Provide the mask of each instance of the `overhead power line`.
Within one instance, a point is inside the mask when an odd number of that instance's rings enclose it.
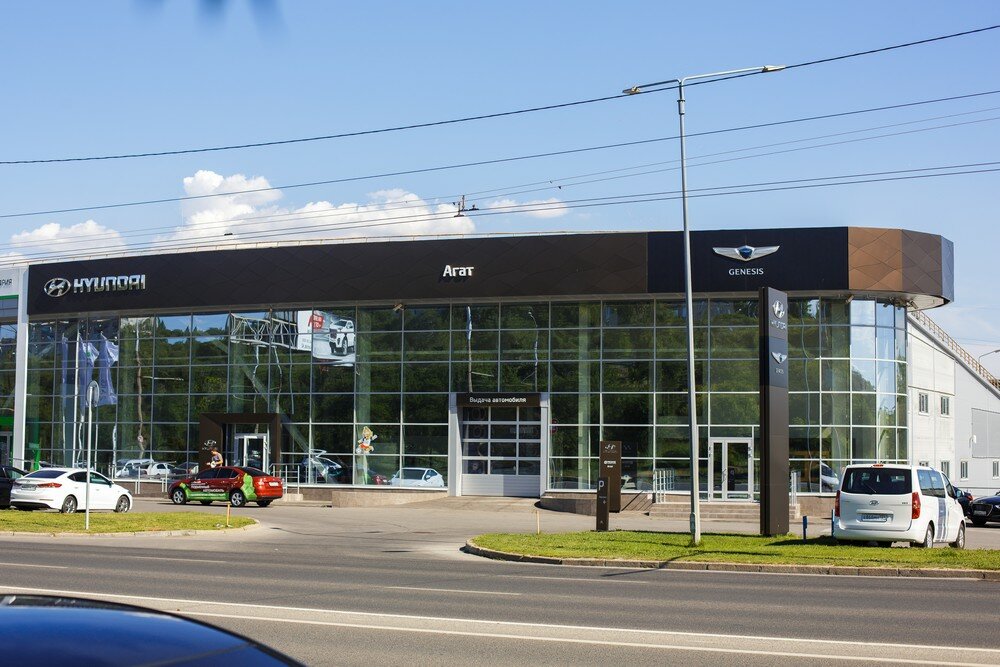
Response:
[[[0,160],[0,165],[21,165],[116,160],[171,156],[191,154],[228,151],[296,144],[405,131],[499,118],[573,107],[629,97],[630,94],[620,93],[612,95],[554,104],[443,120],[409,124],[375,129],[337,133],[308,137],[207,147],[89,156],[14,160]],[[1000,24],[971,30],[862,51],[788,65],[784,69],[799,68],[849,59],[982,33],[1000,28]],[[758,75],[752,72],[719,79],[692,82],[688,85],[705,85],[732,78]],[[648,94],[673,89],[667,87],[639,93]]]
[[[0,219],[28,217],[182,202],[283,190],[297,189],[435,172],[568,155],[619,148],[624,148],[678,139],[677,135],[655,138],[517,156],[364,175],[216,193],[152,199],[13,213],[0,214]],[[826,114],[690,133],[688,138],[787,125],[871,113],[1000,94],[1000,89],[981,92]],[[488,190],[471,194],[482,194]]]
[[[913,169],[873,172],[699,188],[687,191],[690,198],[698,198],[819,188],[882,182],[899,181],[1000,172],[1000,161]],[[232,248],[263,239],[324,231],[335,232],[358,229],[372,229],[419,222],[433,222],[454,218],[453,212],[420,214],[277,229],[270,229],[244,236],[232,242]],[[681,195],[677,190],[611,196],[526,205],[509,205],[477,211],[476,217],[542,212],[555,209],[576,209],[657,202],[679,199]],[[127,247],[129,254],[145,251],[170,252],[204,249],[206,239],[200,237],[195,239],[182,239],[154,240]],[[38,253],[24,253],[20,259],[0,260],[0,266],[18,265],[29,259],[38,262],[59,260],[66,261],[85,256],[90,257],[96,254],[90,249],[67,252],[53,251],[54,244],[50,242],[47,249]],[[218,239],[214,249],[227,245],[226,240]],[[332,211],[330,217],[336,216],[338,212]]]

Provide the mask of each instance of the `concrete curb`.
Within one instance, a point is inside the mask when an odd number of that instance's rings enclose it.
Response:
[[[15,531],[0,531],[0,537],[32,537],[73,538],[73,537],[96,538],[141,537],[170,537],[193,536],[203,534],[223,535],[232,532],[243,532],[257,528],[261,525],[259,520],[253,519],[254,523],[247,526],[215,530],[180,530],[158,531],[122,532],[106,533],[84,532],[37,532]]]
[[[832,566],[754,564],[682,561],[659,561],[571,558],[532,556],[499,551],[479,547],[470,540],[465,544],[465,552],[490,559],[526,563],[627,568],[667,569],[674,570],[733,572],[857,576],[887,576],[937,578],[969,578],[1000,582],[1000,571],[988,570],[938,569],[922,568]]]

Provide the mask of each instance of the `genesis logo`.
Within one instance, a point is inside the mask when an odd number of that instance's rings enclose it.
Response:
[[[717,254],[729,258],[745,262],[757,259],[774,253],[778,250],[780,246],[769,246],[757,248],[747,245],[736,248],[713,247],[713,251]]]
[[[69,280],[64,278],[52,278],[46,282],[43,288],[45,294],[51,297],[62,297],[70,291],[72,286]]]
[[[772,310],[775,316],[779,319],[783,319],[785,314],[785,306],[780,300],[776,300],[772,306]]]
[[[787,355],[782,353],[776,352],[772,352],[771,355],[775,360],[778,364],[782,364],[787,359]]]
[[[76,293],[95,293],[121,291],[134,291],[146,289],[146,274],[137,274],[135,275],[107,276],[99,276],[83,278],[68,279],[59,277],[48,280],[43,286],[43,290],[47,296],[55,298],[61,297],[71,292]]]

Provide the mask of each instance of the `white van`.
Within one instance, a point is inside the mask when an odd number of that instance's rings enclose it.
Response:
[[[832,534],[837,540],[853,542],[874,542],[887,547],[894,542],[908,542],[917,547],[931,547],[936,543],[947,543],[956,548],[964,549],[966,528],[964,513],[948,478],[938,470],[921,466],[905,466],[886,464],[849,465],[844,472],[836,499]]]

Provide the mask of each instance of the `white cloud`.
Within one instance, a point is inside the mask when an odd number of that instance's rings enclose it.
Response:
[[[48,256],[62,254],[85,254],[89,251],[100,252],[112,252],[124,250],[127,245],[119,232],[90,219],[84,222],[69,226],[64,226],[58,223],[46,223],[34,229],[20,232],[11,236],[10,244],[15,253],[27,257],[43,255]]]
[[[221,240],[224,235],[244,240],[276,241],[292,239],[393,236],[470,233],[476,230],[474,222],[468,216],[454,217],[457,210],[453,204],[435,204],[422,200],[418,195],[399,188],[376,191],[369,194],[367,201],[336,203],[324,200],[310,202],[298,208],[287,208],[273,205],[284,196],[278,189],[264,192],[245,192],[270,187],[266,178],[260,176],[249,178],[241,174],[226,177],[211,171],[202,170],[184,180],[185,191],[192,196],[210,195],[218,192],[238,193],[183,202],[184,224],[172,234],[159,240]]]
[[[561,217],[567,214],[569,209],[562,201],[556,198],[552,198],[541,200],[532,200],[521,202],[507,198],[494,201],[487,204],[487,208],[493,210],[506,210],[513,214],[520,214],[535,218],[546,219]]]

